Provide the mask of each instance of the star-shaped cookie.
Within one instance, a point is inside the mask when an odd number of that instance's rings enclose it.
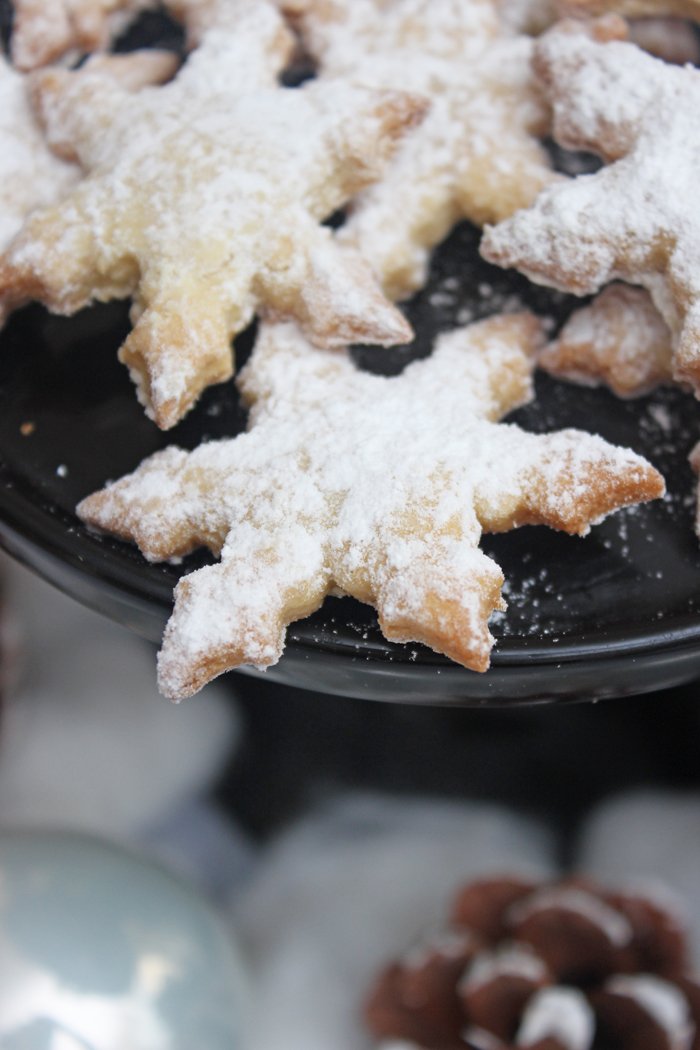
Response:
[[[497,221],[529,203],[553,177],[547,157],[537,138],[548,127],[548,115],[529,67],[533,42],[509,23],[495,0],[290,0],[305,44],[317,61],[323,81],[349,80],[377,87],[402,87],[422,94],[431,100],[431,110],[421,126],[403,141],[383,179],[360,195],[340,236],[341,242],[357,247],[372,264],[389,297],[404,298],[423,284],[430,249],[463,217],[477,223]],[[531,3],[515,12],[527,20],[534,13]]]
[[[594,292],[614,278],[647,287],[674,336],[673,376],[700,391],[700,213],[694,205],[700,156],[697,115],[700,110],[700,70],[669,65],[616,38],[624,31],[624,24],[612,14],[586,27],[577,21],[564,22],[544,35],[536,45],[536,66],[554,104],[556,139],[564,146],[594,151],[610,163],[598,172],[546,188],[532,207],[487,230],[482,241],[483,257],[502,266],[515,266],[535,281],[582,295]]]
[[[232,371],[231,338],[248,324],[257,310],[298,320],[314,342],[327,347],[357,342],[394,343],[408,341],[412,331],[400,313],[384,298],[367,265],[350,250],[341,250],[321,221],[381,173],[400,135],[424,113],[425,101],[398,91],[379,91],[343,83],[311,83],[299,89],[280,88],[275,80],[293,44],[278,12],[267,4],[244,5],[236,30],[209,30],[176,79],[163,88],[144,90],[134,97],[101,76],[78,76],[56,68],[35,74],[40,105],[52,147],[79,160],[87,176],[59,206],[35,212],[6,255],[0,258],[0,307],[11,308],[35,298],[57,313],[71,314],[92,301],[133,296],[133,329],[120,351],[149,415],[164,429],[177,423],[207,385],[228,379]]]
[[[167,627],[159,662],[160,689],[172,699],[185,698],[223,671],[248,663],[264,669],[283,653],[286,625],[319,607],[328,593],[348,594],[377,607],[381,629],[389,640],[422,642],[474,670],[486,670],[493,641],[487,624],[492,611],[501,607],[502,570],[478,549],[482,530],[498,532],[537,522],[580,535],[614,508],[663,494],[663,479],[643,458],[575,429],[537,436],[496,420],[530,398],[533,355],[542,338],[540,323],[530,313],[496,317],[441,336],[431,357],[409,365],[399,377],[387,378],[357,370],[347,355],[311,350],[294,324],[264,325],[253,355],[239,377],[242,393],[251,407],[249,432],[237,438],[204,444],[190,453],[172,446],[146,460],[133,474],[84,499],[77,510],[84,521],[136,542],[149,560],[164,560],[206,545],[221,561],[188,575],[177,585],[175,610]]]
[[[12,69],[0,54],[0,250],[4,249],[18,231],[27,215],[36,207],[52,203],[64,196],[77,181],[80,173],[78,167],[58,159],[49,149],[30,105],[25,76]]]

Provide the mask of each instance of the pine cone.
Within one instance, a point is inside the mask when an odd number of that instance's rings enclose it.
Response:
[[[593,1050],[700,1050],[700,980],[690,974],[686,939],[680,919],[663,903],[632,892],[610,892],[583,878],[542,885],[510,878],[494,878],[470,883],[457,895],[448,927],[387,967],[377,980],[366,1005],[366,1019],[382,1050]]]

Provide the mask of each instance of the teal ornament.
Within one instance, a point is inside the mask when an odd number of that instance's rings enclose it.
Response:
[[[5,1050],[239,1050],[246,996],[243,969],[226,927],[204,900],[184,884],[159,868],[99,840],[68,833],[0,833],[0,1049]]]

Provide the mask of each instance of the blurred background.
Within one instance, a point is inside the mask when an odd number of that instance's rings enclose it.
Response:
[[[624,700],[503,710],[425,708],[329,697],[284,688],[258,676],[229,674],[178,707],[157,695],[152,647],[55,591],[16,563],[2,561],[2,717],[0,739],[0,930],[13,929],[12,897],[1,894],[16,830],[54,836],[42,856],[49,869],[76,832],[124,851],[140,863],[178,879],[194,900],[212,907],[237,953],[227,1001],[236,1021],[220,1045],[267,1050],[333,1046],[335,1050],[372,1046],[360,1020],[360,1002],[377,966],[440,920],[456,887],[475,874],[514,872],[538,875],[584,870],[618,884],[664,884],[679,894],[691,930],[700,914],[700,778],[697,759],[698,706],[695,686]],[[64,948],[56,972],[95,931],[92,925],[55,932]],[[108,1048],[115,1044],[103,1036],[64,1045]],[[0,937],[0,973],[11,974],[7,953]],[[3,1032],[3,1006],[0,998],[0,1047],[16,1046]],[[28,1041],[20,1047],[63,1047],[63,1043]],[[99,905],[118,917],[123,900]],[[244,1015],[254,1018],[248,1035],[242,1036]],[[50,923],[36,902],[44,936]],[[67,909],[58,896],[57,916]]]

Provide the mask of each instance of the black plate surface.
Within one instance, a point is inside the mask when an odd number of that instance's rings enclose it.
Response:
[[[530,430],[543,431],[566,425],[594,431],[647,455],[668,479],[668,499],[610,517],[583,540],[532,527],[484,540],[484,547],[506,571],[509,610],[494,619],[495,646],[491,670],[483,676],[463,669],[419,646],[394,646],[381,638],[373,611],[349,599],[330,599],[316,615],[291,627],[285,657],[266,675],[282,682],[326,692],[390,700],[474,704],[486,702],[515,703],[601,697],[643,692],[700,677],[700,553],[693,529],[693,480],[686,455],[700,434],[698,402],[678,390],[665,389],[637,402],[621,402],[604,391],[575,387],[540,376],[537,401],[512,417]],[[246,425],[233,383],[213,388],[175,431],[162,435],[144,415],[115,352],[128,329],[127,303],[93,307],[70,319],[52,317],[37,306],[17,313],[0,336],[0,540],[8,550],[80,600],[157,642],[171,607],[173,587],[180,575],[206,560],[206,555],[193,556],[180,566],[147,564],[132,546],[88,531],[72,513],[79,498],[135,467],[143,457],[172,441],[190,448],[200,441],[237,433]],[[405,308],[419,335],[414,346],[397,350],[357,349],[359,365],[391,373],[429,350],[435,332],[523,303],[558,322],[578,303],[484,264],[477,255],[477,232],[465,224],[436,253],[429,286]],[[243,362],[253,339],[251,331],[237,341],[238,361]]]

